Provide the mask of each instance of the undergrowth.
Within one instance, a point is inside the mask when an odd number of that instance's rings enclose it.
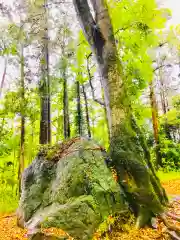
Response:
[[[14,179],[17,177],[12,175],[13,166],[9,166],[3,173],[1,170],[0,179],[0,215],[5,214],[7,214],[15,211],[18,205],[18,200],[17,189],[18,185],[16,181]],[[167,182],[165,181],[180,179],[180,172],[169,172],[159,171],[158,174],[159,179],[160,177],[161,182]],[[103,223],[100,228],[100,232],[103,233],[104,230],[102,229],[106,229],[106,224],[109,228],[110,223],[114,222],[115,220],[114,218],[110,218],[109,220],[108,218],[108,223]]]

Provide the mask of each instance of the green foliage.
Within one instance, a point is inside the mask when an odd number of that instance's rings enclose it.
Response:
[[[160,125],[161,129],[160,134],[160,146],[162,157],[164,168],[166,171],[174,170],[176,171],[180,169],[180,160],[179,162],[180,156],[180,106],[179,95],[178,95],[174,97],[173,97],[172,101],[173,105],[173,108],[172,108],[165,114],[161,116],[160,121]],[[167,137],[166,131],[170,132],[169,133]]]
[[[175,143],[171,140],[167,139],[161,139],[160,147],[162,155],[163,165],[165,170],[166,169],[167,171],[171,171],[175,170],[176,171],[180,169],[180,160],[179,162],[180,156],[180,145],[179,143]]]
[[[0,160],[0,206],[0,213],[9,213],[14,212],[17,207],[18,201],[18,194],[17,196],[18,189],[17,170],[17,166],[13,154],[11,154],[11,155],[3,157],[1,155]]]
[[[155,1],[149,0],[145,1],[143,0],[133,1],[127,0],[119,1],[115,1],[111,0],[113,1],[109,1],[109,10],[111,15],[116,41],[117,39],[117,46],[120,52],[120,57],[122,61],[125,77],[125,82],[127,86],[128,96],[130,101],[133,102],[137,100],[141,93],[141,90],[147,86],[148,82],[152,81],[153,77],[152,60],[147,49],[155,47],[158,45],[157,29],[164,28],[166,20],[164,16],[164,12],[169,10],[162,9],[158,9]]]
[[[38,65],[44,63],[44,59],[41,58],[42,44],[44,37],[44,9],[41,5],[45,2],[41,0],[35,1],[27,1],[26,12],[24,12],[25,22],[22,26],[12,21],[2,26],[0,40],[1,45],[0,56],[8,58],[8,65],[9,71],[5,80],[6,86],[3,91],[0,101],[0,169],[5,171],[0,173],[0,210],[9,211],[13,210],[17,204],[17,176],[19,161],[21,116],[22,110],[20,79],[20,45],[24,43],[25,61],[25,99],[23,103],[25,110],[25,167],[30,164],[39,150],[40,110],[39,88],[41,71]],[[146,139],[150,139],[149,146],[153,148],[154,142],[153,133],[149,123],[151,116],[151,110],[150,106],[142,103],[140,99],[145,89],[152,80],[154,76],[152,65],[152,60],[151,51],[158,46],[160,40],[165,38],[162,30],[165,26],[166,18],[170,15],[170,11],[166,9],[159,9],[156,4],[155,0],[123,0],[119,1],[109,0],[108,5],[114,31],[115,38],[119,56],[122,63],[124,76],[124,81],[127,91],[127,102],[132,106],[132,111],[136,117],[138,124],[145,132]],[[91,50],[82,31],[71,27],[72,22],[68,18],[65,6],[61,16],[55,14],[50,10],[54,5],[50,4],[48,8],[50,13],[48,24],[49,24],[50,75],[52,139],[52,143],[63,140],[63,79],[65,74],[67,78],[71,132],[71,137],[76,136],[76,95],[75,82],[86,85],[88,101],[91,133],[93,138],[107,149],[109,148],[108,132],[104,109],[93,100],[91,90],[88,84],[89,76],[87,70],[87,58],[90,54]],[[172,134],[178,135],[178,131],[180,124],[180,100],[178,96],[173,99],[173,108],[160,118],[161,132],[161,149],[165,169],[177,169],[179,166],[178,160],[180,156],[179,144],[178,139],[173,139],[169,140],[165,138],[163,126],[167,122]],[[89,58],[90,64],[90,72],[93,79],[94,88],[96,88],[98,95],[98,99],[102,98],[99,81],[99,76],[97,76],[97,65],[93,58]],[[172,28],[166,39],[168,41],[173,38],[173,43],[180,44],[174,34],[180,32],[178,27]],[[85,120],[85,110],[84,101],[81,96],[81,102],[83,114],[83,135],[87,135],[87,128]],[[50,160],[56,149],[49,149],[47,158]],[[121,147],[132,143],[125,139]],[[16,6],[14,6],[14,13],[19,15],[20,13]],[[7,162],[13,162],[13,166],[7,166]],[[35,62],[35,66],[31,66],[31,62]],[[15,71],[19,72],[17,77]],[[123,152],[126,157],[127,152]]]

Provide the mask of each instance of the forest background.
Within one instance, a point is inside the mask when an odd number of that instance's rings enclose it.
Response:
[[[1,1],[0,6],[1,13],[0,54],[1,68],[0,91],[0,191],[0,212],[14,211],[17,207],[19,196],[21,175],[23,171],[33,160],[42,144],[53,144],[75,136],[85,136],[94,139],[108,150],[109,145],[108,130],[106,122],[103,93],[101,87],[101,79],[95,59],[78,23],[74,9],[71,1],[57,1],[49,0],[19,1]],[[158,2],[158,9],[154,0],[141,0],[135,1],[123,0],[114,7],[110,8],[110,15],[112,20],[118,53],[122,62],[124,75],[126,80],[128,100],[131,104],[132,111],[137,120],[138,126],[142,129],[151,152],[151,158],[156,170],[177,172],[180,168],[180,73],[180,44],[179,40],[180,26],[173,16],[170,9],[164,8],[163,2]],[[113,0],[108,4],[114,4]]]

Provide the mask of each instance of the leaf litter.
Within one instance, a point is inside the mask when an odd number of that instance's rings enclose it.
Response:
[[[147,240],[165,240],[172,239],[166,231],[166,227],[161,220],[157,219],[157,228],[155,229],[149,228],[145,228],[137,230],[131,226],[130,228],[123,232],[118,225],[113,227],[109,234],[109,231],[103,236],[99,236],[98,232],[94,236],[94,240],[106,239],[109,240]],[[5,215],[0,217],[0,240],[27,240],[27,233],[26,229],[22,229],[17,226],[17,222],[15,214],[10,215]],[[170,204],[168,212],[170,213],[168,217],[175,225],[180,227],[180,221],[173,219],[174,214],[180,220],[180,178],[175,180],[171,180],[163,182],[162,184],[166,190],[166,191],[170,197]],[[44,229],[43,232],[58,236],[63,236],[66,234],[62,230],[54,228]]]

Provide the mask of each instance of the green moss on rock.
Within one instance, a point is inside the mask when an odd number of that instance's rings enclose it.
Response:
[[[86,139],[74,139],[64,144],[54,148],[55,150],[51,156],[51,161],[47,160],[47,154],[39,154],[33,162],[25,171],[23,175],[22,186],[22,195],[20,201],[18,212],[19,217],[25,226],[31,229],[41,226],[46,227],[57,227],[62,229],[76,239],[86,240],[92,238],[93,234],[98,227],[100,223],[104,221],[109,215],[114,214],[125,208],[121,198],[122,194],[121,189],[118,184],[114,179],[110,170],[107,166],[105,161],[107,157],[101,150],[100,146],[93,142]]]

